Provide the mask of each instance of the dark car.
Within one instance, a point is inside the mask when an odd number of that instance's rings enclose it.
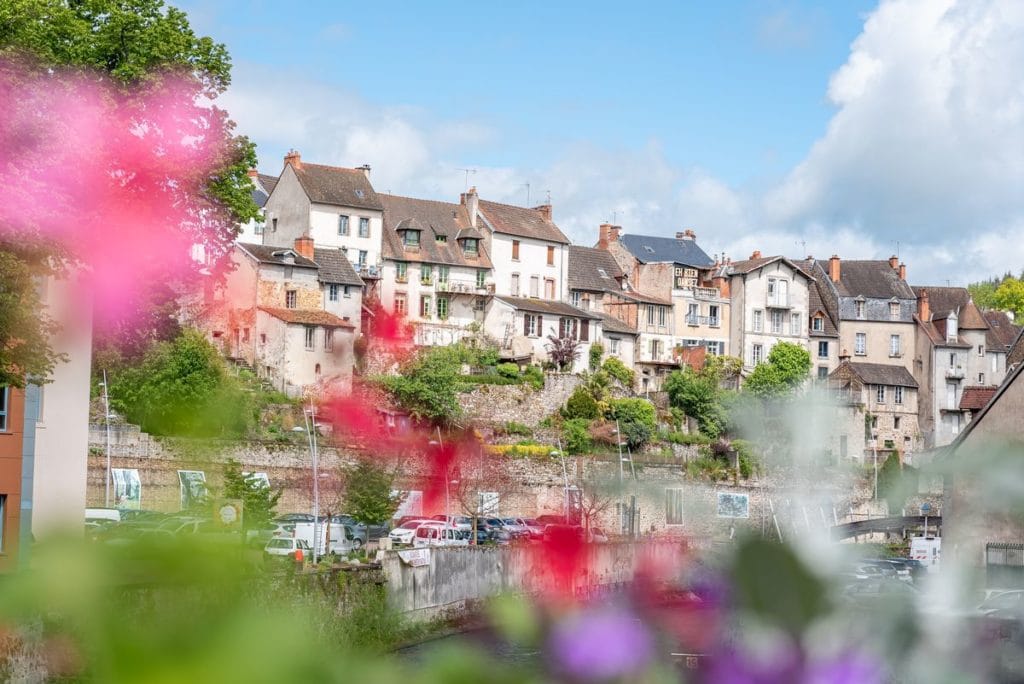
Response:
[[[386,523],[367,525],[363,523],[358,523],[349,515],[342,514],[331,516],[331,524],[342,524],[350,528],[353,533],[353,538],[359,541],[361,545],[366,544],[369,540],[373,540],[388,536],[391,530],[390,526]],[[326,521],[326,517],[322,520]]]
[[[275,522],[287,523],[308,522],[314,522],[314,516],[310,514],[300,513],[286,513],[275,518]]]
[[[557,544],[571,542],[583,542],[586,538],[585,530],[582,526],[561,524],[549,524],[544,528],[543,539],[544,543],[548,543]]]

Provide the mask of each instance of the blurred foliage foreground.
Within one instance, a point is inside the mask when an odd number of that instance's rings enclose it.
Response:
[[[491,634],[532,656],[513,662],[493,644],[469,646],[475,640],[445,639],[413,657],[391,650],[426,634],[388,609],[381,571],[373,566],[356,571],[325,567],[298,571],[291,561],[269,562],[244,549],[186,539],[115,545],[45,544],[36,549],[32,569],[0,581],[0,681],[162,682],[621,682],[832,683],[1005,681],[1005,651],[1015,648],[1012,639],[987,637],[977,622],[924,614],[910,602],[887,600],[884,605],[856,606],[843,600],[841,582],[823,580],[827,560],[808,562],[807,551],[761,540],[746,540],[717,555],[694,559],[669,574],[679,579],[670,586],[646,582],[642,573],[628,590],[585,602],[552,595],[531,602],[515,596],[498,597],[490,606]]]

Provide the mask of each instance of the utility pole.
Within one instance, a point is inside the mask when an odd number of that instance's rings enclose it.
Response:
[[[103,373],[104,400],[105,410],[105,441],[106,451],[105,455],[106,459],[105,490],[105,507],[110,508],[111,457],[110,432],[110,413],[108,387],[106,369]]]
[[[310,408],[304,411],[304,415],[310,448],[313,476],[313,510],[314,524],[313,533],[314,541],[312,550],[314,566],[318,563],[318,546],[320,530],[319,521],[319,484],[318,461],[318,451],[316,437],[316,428],[315,407],[310,397]],[[325,541],[325,552],[329,550],[329,540]]]

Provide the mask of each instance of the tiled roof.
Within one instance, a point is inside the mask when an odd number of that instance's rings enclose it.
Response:
[[[1012,366],[1019,365],[1024,361],[1024,330],[1021,331],[1008,353],[1006,363],[1008,369]]]
[[[776,256],[762,257],[739,261],[735,261],[729,264],[728,275],[739,275],[746,274],[775,262],[780,261],[786,264],[809,278],[814,277],[806,272],[799,262],[793,261],[781,255]]]
[[[1021,331],[1021,326],[1015,326],[1006,312],[993,310],[982,313],[989,327],[986,337],[986,347],[993,350],[1006,352],[1011,348]]]
[[[969,386],[964,388],[959,406],[960,410],[970,410],[975,411],[984,408],[995,394],[998,388],[995,386]]]
[[[337,167],[301,162],[301,168],[292,167],[302,187],[312,202],[366,209],[378,210],[382,209],[381,202],[365,174],[362,170]]]
[[[494,298],[520,310],[535,313],[600,320],[600,316],[594,312],[584,310],[563,302],[530,298],[515,297],[500,295]]]
[[[923,286],[913,286],[914,296],[920,298],[922,290],[928,293],[929,306],[933,320],[940,320],[948,317],[952,311],[958,311],[958,328],[968,330],[987,330],[989,326],[984,316],[971,300],[970,294],[966,288],[958,287]]]
[[[598,311],[602,323],[602,327],[605,332],[617,334],[625,334],[634,336],[638,336],[639,332],[628,324],[609,314]]]
[[[316,247],[314,251],[314,258],[319,267],[318,276],[319,281],[324,283],[348,285],[362,287],[363,282],[356,272],[346,254],[339,248],[326,248]]]
[[[839,318],[835,301],[825,281],[827,277],[820,264],[812,259],[796,262],[805,272],[811,274],[816,280],[808,286],[808,328],[810,337],[824,337],[835,338],[839,336],[836,322]],[[813,329],[812,320],[818,312],[823,313],[823,329],[819,331]]]
[[[237,246],[261,263],[288,265],[309,268],[319,268],[316,263],[297,254],[292,247],[279,247],[267,245],[248,243],[236,243]],[[294,261],[290,264],[286,259],[288,255],[293,255]]]
[[[917,388],[918,384],[908,370],[902,366],[872,363],[850,362],[845,362],[865,384],[878,385],[900,386]]]
[[[609,294],[633,302],[648,303],[669,306],[673,305],[672,300],[664,299],[632,290],[627,290],[616,289],[609,290]]]
[[[499,233],[565,244],[569,243],[568,239],[554,223],[546,219],[540,210],[504,204],[482,200],[478,201],[478,210],[488,224],[494,231]]]
[[[383,208],[384,257],[393,260],[462,266],[489,269],[493,266],[482,241],[478,246],[479,254],[476,258],[466,257],[458,241],[459,237],[474,237],[465,231],[469,226],[468,214],[465,207],[459,204],[381,194],[380,198]],[[406,249],[398,232],[399,228],[420,230],[420,244],[418,249]],[[444,238],[444,242],[439,242],[438,237]],[[478,231],[475,237],[481,237]]]
[[[331,313],[321,310],[310,310],[264,307],[259,307],[260,310],[278,319],[290,324],[315,325],[330,327],[354,329],[354,325]]]
[[[915,295],[910,285],[904,280],[900,279],[898,271],[892,268],[888,260],[841,260],[840,265],[840,280],[836,285],[839,295],[845,297],[863,297],[881,299],[915,299]]]
[[[620,290],[618,279],[622,277],[622,271],[612,254],[606,250],[580,246],[570,245],[568,257],[568,286],[570,290],[602,291],[610,289]]]
[[[640,263],[674,263],[697,268],[707,268],[713,266],[714,262],[697,244],[695,240],[653,236],[627,234],[619,237],[619,240]]]

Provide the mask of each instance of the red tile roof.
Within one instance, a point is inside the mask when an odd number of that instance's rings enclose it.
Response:
[[[962,410],[969,410],[976,411],[984,408],[995,394],[998,388],[994,386],[970,386],[964,388],[959,407]]]
[[[553,221],[548,220],[540,210],[504,204],[483,200],[479,200],[478,211],[495,232],[522,237],[530,238],[569,245],[569,240]]]
[[[329,312],[318,310],[310,310],[264,307],[259,307],[260,310],[278,319],[290,324],[316,325],[328,327],[355,329],[354,325]]]

